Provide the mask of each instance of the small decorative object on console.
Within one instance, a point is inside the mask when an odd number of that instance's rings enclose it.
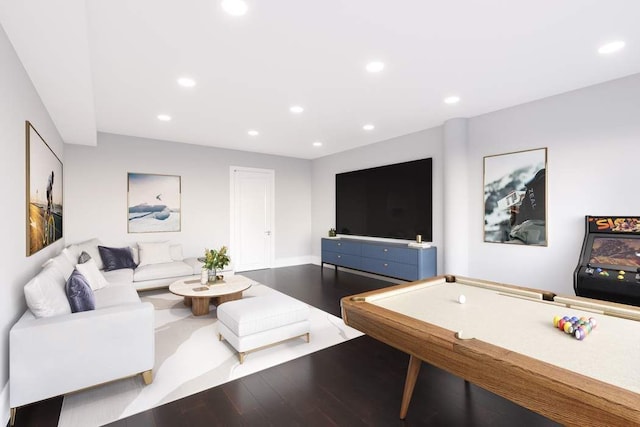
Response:
[[[336,237],[336,229],[334,228],[330,228],[328,234],[329,237]]]

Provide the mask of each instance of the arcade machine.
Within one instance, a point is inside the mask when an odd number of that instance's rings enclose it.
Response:
[[[586,232],[578,265],[574,273],[574,288],[576,295],[586,297],[640,306],[640,217],[602,217],[586,216]]]

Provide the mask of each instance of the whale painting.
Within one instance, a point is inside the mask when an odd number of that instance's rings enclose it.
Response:
[[[162,232],[175,232],[181,230],[181,214],[180,210],[181,200],[181,176],[134,173],[128,173],[128,233]]]

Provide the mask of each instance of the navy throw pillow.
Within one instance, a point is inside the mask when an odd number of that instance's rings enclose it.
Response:
[[[101,246],[97,246],[103,262],[105,271],[110,271],[120,269],[133,268],[137,267],[133,259],[131,248],[127,247],[119,248],[113,248]]]
[[[83,275],[75,268],[66,283],[65,289],[68,300],[70,304],[72,313],[93,310],[95,309],[95,299],[93,291]]]

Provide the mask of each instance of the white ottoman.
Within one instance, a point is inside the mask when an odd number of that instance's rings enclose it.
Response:
[[[243,363],[246,353],[279,343],[283,341],[304,336],[308,343],[310,327],[309,316],[310,310],[308,305],[286,295],[279,293],[247,298],[223,303],[217,308],[218,328],[219,340],[226,339],[239,353],[240,364]]]

